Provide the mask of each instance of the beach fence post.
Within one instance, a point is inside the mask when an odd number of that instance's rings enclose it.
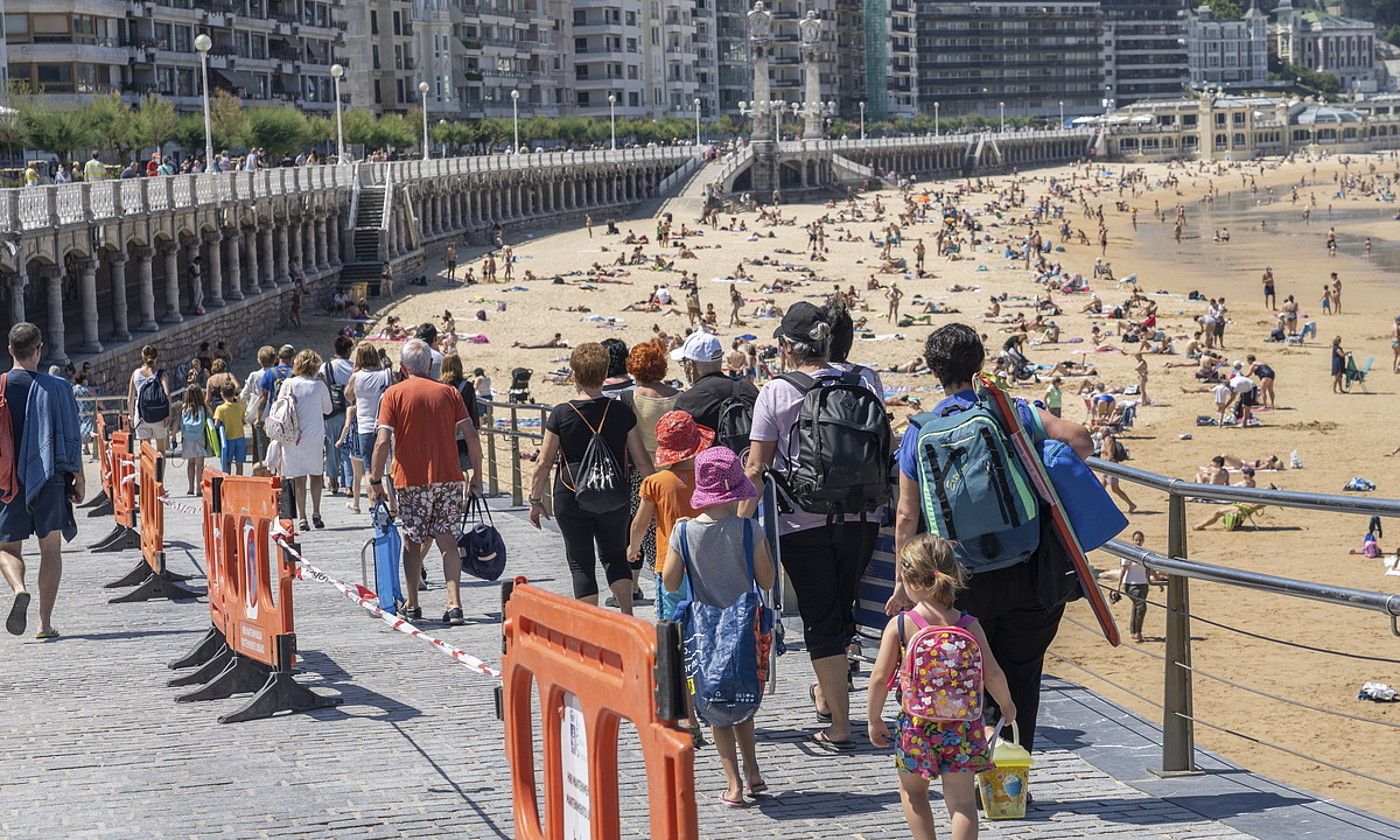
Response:
[[[488,445],[486,453],[487,467],[488,491],[491,496],[499,495],[499,485],[497,451],[497,439],[494,415],[494,407],[488,402],[485,407],[486,413],[484,425],[487,431],[486,440]]]
[[[1167,602],[1163,715],[1163,746],[1162,765],[1157,775],[1165,777],[1197,774],[1194,764],[1194,721],[1190,639],[1191,631],[1188,578],[1169,572],[1167,586]],[[1168,555],[1173,558],[1187,558],[1187,543],[1186,498],[1173,490],[1169,490],[1168,533]]]
[[[512,484],[511,491],[513,507],[518,507],[523,504],[522,481],[522,474],[520,461],[519,425],[518,410],[513,403],[510,408],[510,443]]]

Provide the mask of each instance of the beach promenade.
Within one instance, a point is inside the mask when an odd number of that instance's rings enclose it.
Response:
[[[218,725],[214,719],[242,701],[175,704],[166,663],[188,651],[209,624],[204,601],[108,605],[112,591],[99,588],[135,563],[137,553],[93,554],[77,549],[101,537],[110,521],[87,518],[69,556],[55,622],[64,635],[56,641],[6,640],[0,652],[0,838],[319,838],[514,837],[509,776],[493,700],[493,682],[374,620],[322,582],[298,581],[293,591],[304,684],[344,699],[338,708],[244,724]],[[1199,777],[1162,781],[1147,771],[1161,756],[1156,726],[1072,683],[1048,679],[1031,790],[1036,799],[1026,820],[982,823],[989,838],[1238,838],[1356,840],[1400,837],[1399,825],[1268,780],[1201,751]],[[866,746],[852,754],[833,755],[815,748],[804,737],[815,725],[805,693],[810,670],[799,645],[779,664],[778,689],[758,715],[760,755],[772,796],[749,809],[727,809],[715,801],[723,780],[712,746],[698,751],[695,779],[702,837],[891,838],[907,836],[889,756]],[[551,591],[566,592],[568,580],[556,531],[534,532],[522,515],[497,504],[496,521],[510,548],[509,574],[525,576]],[[359,581],[364,521],[328,499],[326,529],[305,535],[301,546],[306,558],[341,580]],[[481,582],[463,587],[468,627],[444,629],[429,618],[423,628],[494,664],[500,660],[498,585]],[[190,585],[202,589],[202,541],[198,517],[170,508],[165,521],[171,569],[195,576]],[[646,796],[641,757],[625,733],[621,740],[623,837],[645,837]],[[424,595],[425,615],[442,609],[441,585]]]

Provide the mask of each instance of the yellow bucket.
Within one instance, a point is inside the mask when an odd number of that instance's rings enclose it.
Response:
[[[1032,762],[1030,754],[1015,741],[1020,739],[1017,727],[1012,723],[1012,740],[997,739],[992,757],[996,768],[979,773],[977,777],[982,799],[984,815],[989,819],[1013,819],[1024,818],[1026,811],[1029,777]]]

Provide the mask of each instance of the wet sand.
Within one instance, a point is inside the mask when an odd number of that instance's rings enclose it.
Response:
[[[1227,298],[1232,320],[1225,337],[1231,358],[1253,353],[1277,370],[1278,411],[1261,412],[1262,428],[1197,428],[1196,415],[1214,413],[1210,395],[1180,393],[1194,383],[1191,369],[1161,367],[1185,358],[1148,355],[1153,405],[1141,407],[1136,427],[1122,437],[1137,467],[1186,479],[1220,451],[1252,459],[1298,450],[1306,469],[1257,475],[1261,485],[1335,493],[1355,474],[1377,482],[1376,496],[1396,497],[1396,462],[1381,457],[1399,444],[1389,327],[1400,306],[1400,222],[1390,220],[1398,208],[1369,197],[1332,198],[1338,162],[1251,165],[1260,193],[1244,192],[1237,167],[1215,177],[1221,196],[1212,208],[1200,203],[1209,179],[1177,167],[1182,194],[1149,183],[1169,173],[1165,165],[1107,167],[1112,173],[1141,168],[1150,178],[1143,194],[1121,196],[1140,211],[1136,234],[1109,187],[1088,202],[1103,205],[1111,240],[1107,256],[1119,278],[1135,272],[1144,293],[1159,291],[1159,323],[1183,345],[1204,305],[1184,299],[1190,289]],[[1201,671],[1322,708],[1383,720],[1390,726],[1362,723],[1277,703],[1198,675],[1194,709],[1199,719],[1391,779],[1400,708],[1355,701],[1356,691],[1368,679],[1400,685],[1400,647],[1383,616],[1210,584],[1192,584],[1192,613],[1254,633],[1386,659],[1365,661],[1282,647],[1199,622],[1193,628],[1194,664]],[[573,343],[619,337],[630,344],[650,337],[654,325],[669,333],[684,332],[686,317],[620,311],[662,281],[675,286],[680,274],[632,266],[620,284],[591,289],[520,280],[526,269],[543,278],[612,261],[625,246],[602,234],[605,218],[595,218],[593,237],[581,228],[507,237],[520,257],[513,286],[432,287],[380,308],[378,315],[396,314],[408,326],[453,311],[459,333],[483,333],[490,344],[459,343],[466,369],[485,367],[503,397],[513,366],[532,367],[534,400],[547,403],[569,396],[571,389],[545,384],[544,373],[567,365],[568,350],[512,350],[512,341],[543,341],[557,331]],[[1385,577],[1380,562],[1347,555],[1366,531],[1365,517],[1265,509],[1253,529],[1190,534],[1191,559],[1366,589],[1400,593],[1400,577]],[[913,239],[925,236],[931,278],[879,275],[904,289],[903,313],[916,311],[915,295],[962,309],[962,315],[934,315],[933,326],[959,319],[982,329],[997,348],[1006,335],[980,318],[992,293],[1026,296],[1003,305],[1003,313],[1032,312],[1030,300],[1040,290],[1022,264],[1001,259],[1001,244],[1020,208],[986,220],[990,250],[953,263],[934,256],[932,224],[907,229],[896,254],[913,262]],[[781,306],[852,285],[868,300],[870,325],[879,339],[857,339],[852,360],[882,368],[917,356],[931,327],[898,328],[882,320],[887,304],[879,292],[863,292],[880,252],[864,238],[891,221],[901,204],[897,193],[886,190],[884,221],[827,224],[828,261],[812,264],[822,280],[775,297]],[[1163,611],[1152,606],[1146,622],[1147,644],[1110,649],[1096,634],[1066,621],[1046,670],[1074,679],[1152,718],[1158,715],[1147,702],[1067,664],[1076,662],[1155,702],[1161,698],[1162,663],[1141,653],[1162,654]],[[752,213],[739,216],[766,238],[709,230],[687,240],[699,259],[677,261],[676,268],[699,273],[702,303],[713,303],[723,326],[729,313],[727,275],[738,262],[766,255],[807,267],[805,224],[830,211],[819,204],[782,207],[797,225],[763,228]],[[1392,817],[1400,817],[1400,801],[1390,789],[1199,726],[1196,741],[1253,769]],[[1318,321],[1319,338],[1297,348],[1263,341],[1275,320],[1263,306],[1260,275],[1267,264],[1275,272],[1279,296],[1296,295],[1305,319]],[[1338,334],[1360,362],[1376,357],[1365,392],[1331,395],[1328,341]],[[1166,550],[1166,501],[1158,494],[1124,485],[1139,506],[1129,528],[1144,530],[1149,547]],[[1133,356],[1111,351],[1087,354],[1109,385],[1135,382]],[[1090,318],[1077,314],[1089,296],[1055,294],[1065,339],[1089,336]],[[886,385],[931,402],[939,397],[932,377],[885,373]],[[1343,315],[1321,316],[1316,305],[1329,270],[1343,278]],[[1072,244],[1053,256],[1070,272],[1089,274],[1099,248]],[[1027,355],[1036,363],[1085,358],[1086,343],[1028,347]],[[1043,193],[1049,177],[1067,178],[1076,170],[1064,167],[1022,174],[1031,204]],[[335,327],[327,319],[310,318],[297,339],[328,347]],[[765,344],[775,322],[747,318],[747,326],[719,329],[726,346],[735,335],[754,334]],[[767,266],[745,268],[758,282],[738,286],[750,298],[761,281],[798,275]],[[1065,382],[1065,417],[1083,419],[1076,378]],[[1186,242],[1173,243],[1171,217],[1178,201],[1187,208]],[[1064,216],[1093,239],[1097,224],[1070,202]],[[619,228],[656,238],[654,219],[618,219]],[[1094,285],[1109,308],[1129,295],[1112,284]],[[1340,256],[1328,258],[1324,242],[1329,223],[1338,227]],[[1393,174],[1396,161],[1354,156],[1352,172],[1374,163]],[[480,273],[480,249],[458,245],[460,259]],[[1303,224],[1300,212],[1310,193],[1318,194],[1311,224]],[[980,208],[996,189],[966,196],[963,207]],[[1195,524],[1216,508],[1192,503],[1187,516]],[[1093,625],[1087,610],[1076,604],[1067,613],[1074,622]],[[1231,243],[1213,244],[1212,230],[1229,226]],[[1290,204],[1288,186],[1302,178],[1299,205]],[[862,237],[859,243],[836,242],[843,227]],[[1126,637],[1127,599],[1114,608]],[[1017,389],[1022,396],[1041,397],[1044,384]],[[1365,260],[1360,241],[1370,234],[1375,254]],[[622,322],[604,326],[585,318],[616,315]],[[1167,222],[1152,218],[1153,199],[1160,200]],[[1393,553],[1400,526],[1380,544]],[[947,292],[951,284],[981,287],[976,292]],[[953,182],[921,182],[919,188],[947,189]],[[1262,204],[1267,184],[1276,187],[1272,203]],[[1108,556],[1095,557],[1101,569],[1116,565]],[[674,221],[699,226],[689,211]],[[1056,241],[1056,221],[1040,228]],[[428,263],[441,269],[440,245]],[[590,314],[564,311],[582,304]],[[1144,755],[1144,768],[1161,759]]]

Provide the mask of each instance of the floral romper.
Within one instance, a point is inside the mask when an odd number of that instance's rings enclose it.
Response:
[[[919,775],[930,780],[946,773],[979,772],[994,768],[982,720],[954,721],[913,720],[902,709],[896,720],[895,742],[896,746],[895,763],[897,771]],[[975,618],[966,614],[954,625],[964,629],[975,622]]]

